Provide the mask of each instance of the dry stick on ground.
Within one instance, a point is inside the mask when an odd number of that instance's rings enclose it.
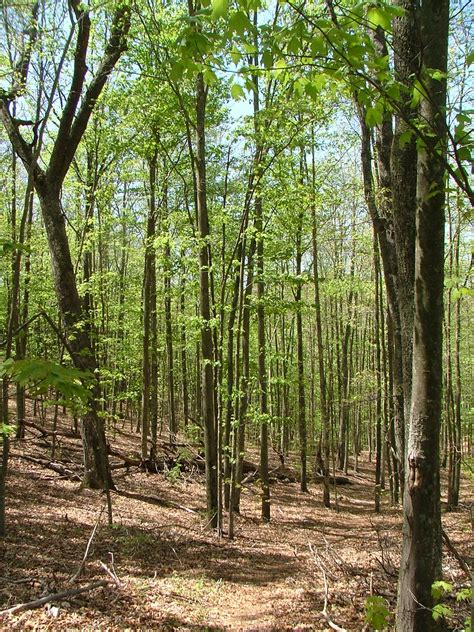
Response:
[[[308,544],[309,548],[314,560],[320,568],[322,574],[324,586],[324,605],[323,609],[321,613],[324,618],[329,626],[330,627],[337,632],[347,632],[346,629],[339,626],[332,621],[327,611],[328,605],[328,600],[329,592],[327,579],[325,570],[319,558],[319,556],[316,550],[312,544]]]
[[[99,526],[102,515],[106,505],[103,505],[100,510],[98,517],[92,531],[87,544],[83,558],[75,574],[68,580],[72,583],[76,581],[84,570],[86,561],[89,554],[89,551],[93,541],[96,533]]]
[[[472,572],[464,559],[454,546],[451,541],[444,529],[442,529],[442,536],[448,549],[458,562],[461,568],[467,576],[469,578],[471,578]]]
[[[123,587],[122,584],[118,578],[113,567],[113,561],[112,564],[112,569],[109,569],[109,568],[104,562],[100,561],[100,564],[105,571],[111,578],[117,587],[121,589]]]
[[[109,580],[100,580],[92,583],[80,588],[72,589],[57,593],[50,594],[36,600],[16,605],[5,610],[0,611],[0,616],[11,614],[15,614],[21,611],[39,608],[45,604],[54,601],[59,601],[102,587],[109,585]]]

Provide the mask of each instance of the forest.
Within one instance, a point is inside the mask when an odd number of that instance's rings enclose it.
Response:
[[[396,630],[400,632],[471,630],[474,514],[473,142],[473,6],[461,0],[4,0],[0,12],[0,549],[0,629],[215,630]]]

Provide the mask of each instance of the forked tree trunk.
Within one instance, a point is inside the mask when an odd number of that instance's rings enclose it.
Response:
[[[30,145],[22,135],[14,117],[15,102],[26,89],[32,50],[38,35],[37,30],[39,3],[34,4],[32,10],[32,24],[29,34],[29,40],[21,53],[20,65],[21,71],[10,92],[1,91],[0,100],[0,118],[15,151],[22,161],[35,189],[39,199],[51,257],[56,294],[74,365],[94,376],[97,367],[89,334],[81,325],[84,315],[78,292],[65,225],[65,217],[61,203],[61,187],[85,132],[95,105],[111,73],[126,47],[126,40],[130,26],[130,7],[125,3],[118,6],[112,20],[102,62],[86,88],[87,56],[91,26],[90,14],[87,6],[77,0],[72,0],[69,4],[71,18],[75,19],[76,44],[73,55],[73,71],[68,93],[65,100],[46,170],[40,167],[41,146]],[[98,414],[98,383],[93,387],[93,400],[89,411],[82,418],[82,432],[84,448],[84,486],[108,489],[112,486],[107,455],[105,433],[102,419]],[[59,73],[52,81],[60,83],[61,78]],[[45,121],[37,121],[38,126],[47,125]],[[54,95],[50,95],[51,105]]]

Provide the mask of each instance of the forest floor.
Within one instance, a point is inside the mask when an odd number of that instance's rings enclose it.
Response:
[[[313,483],[308,494],[300,493],[298,483],[276,482],[271,485],[272,521],[266,525],[259,520],[260,504],[258,483],[246,485],[242,492],[242,513],[236,517],[235,540],[221,538],[204,528],[205,490],[201,472],[147,474],[136,467],[114,470],[114,479],[119,491],[112,494],[114,526],[108,527],[103,493],[81,489],[79,484],[24,458],[29,456],[49,459],[52,441],[29,427],[26,440],[13,442],[7,488],[7,537],[0,544],[0,597],[2,610],[53,593],[84,586],[98,580],[110,580],[107,585],[36,609],[10,614],[0,614],[0,630],[140,630],[331,630],[322,612],[327,599],[327,614],[336,625],[351,631],[367,630],[363,606],[369,594],[383,596],[392,612],[394,607],[401,535],[401,509],[390,507],[388,491],[382,493],[382,513],[373,513],[373,465],[362,457],[359,470],[348,474],[351,484],[338,488],[338,509],[322,507],[322,485]],[[472,563],[474,551],[469,509],[474,500],[472,477],[463,479],[460,509],[443,514],[443,527],[457,551]],[[79,469],[81,455],[78,440],[58,436],[57,460],[69,461],[68,467]],[[444,548],[444,578],[456,586],[467,585],[467,579],[454,556]],[[113,446],[132,453],[138,444],[137,435],[124,431],[109,438]],[[451,628],[461,630],[469,606],[452,603]],[[71,582],[82,561],[89,539],[91,543],[83,573]],[[113,582],[104,565],[119,579]]]

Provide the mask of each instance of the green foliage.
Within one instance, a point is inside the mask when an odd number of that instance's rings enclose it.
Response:
[[[217,19],[226,17],[228,10],[228,0],[211,0],[212,12],[211,16],[213,20],[217,20]]]
[[[0,423],[0,438],[6,435],[10,436],[14,435],[16,431],[16,427],[12,425],[3,423]]]
[[[453,589],[453,584],[440,580],[433,583],[431,589],[431,593],[434,600],[437,601],[442,597],[447,594],[451,593]]]
[[[22,251],[27,252],[29,251],[29,247],[21,243],[19,243],[7,238],[0,238],[0,256],[10,255],[16,251]]]
[[[434,621],[438,621],[443,618],[447,618],[451,616],[452,616],[453,613],[451,609],[443,604],[438,604],[434,606],[432,613],[432,618],[433,616]]]
[[[453,584],[441,580],[433,582],[431,589],[431,593],[435,604],[432,611],[432,616],[435,621],[439,621],[442,619],[449,619],[453,617],[454,613],[452,608],[443,603],[436,603],[445,598],[454,598],[457,603],[464,601],[470,601],[472,597],[472,591],[471,587],[466,587],[459,590],[455,591]],[[464,632],[470,632],[471,628],[471,623],[470,618],[465,621],[464,628]]]
[[[388,625],[390,614],[386,600],[379,596],[369,596],[366,600],[364,607],[365,611],[365,619],[368,624],[376,630],[384,630]]]
[[[31,395],[36,396],[47,394],[50,389],[54,389],[60,393],[64,403],[68,405],[87,404],[91,396],[91,391],[87,386],[92,380],[90,374],[71,367],[65,367],[53,361],[38,359],[26,359],[15,361],[10,358],[0,363],[0,377],[7,377],[21,386],[28,387]]]

